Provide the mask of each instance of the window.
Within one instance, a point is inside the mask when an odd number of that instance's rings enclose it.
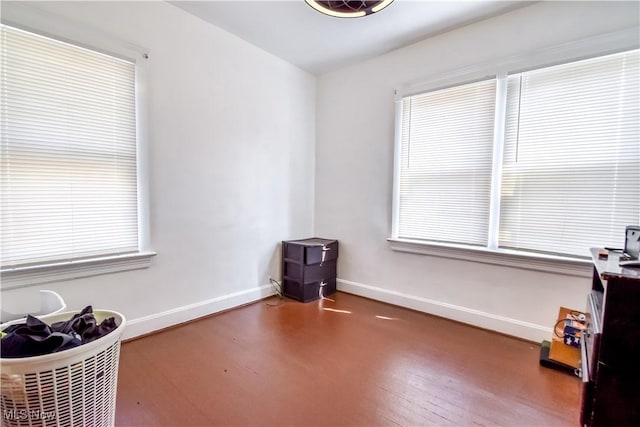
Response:
[[[139,253],[136,115],[136,65],[132,62],[3,25],[1,29],[2,112],[0,150],[2,264],[3,273],[26,267],[76,262],[77,261]]]
[[[587,256],[589,246],[619,246],[624,237],[624,226],[640,223],[640,70],[639,51],[635,50],[518,73],[507,74],[477,82],[404,97],[401,106],[393,238],[483,247],[493,250],[503,249],[569,256]]]
[[[486,245],[488,229],[490,202],[493,129],[496,80],[488,80],[422,94],[404,99],[403,108],[399,193],[400,207],[399,235],[419,239],[480,245]]]

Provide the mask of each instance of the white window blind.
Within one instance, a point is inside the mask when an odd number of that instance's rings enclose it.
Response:
[[[475,245],[486,245],[489,218],[491,179],[493,131],[496,81],[492,79],[403,98],[402,104],[402,121],[400,158],[398,217],[398,237]]]
[[[1,65],[2,77],[1,127],[2,133],[0,150],[2,266],[20,266],[134,252],[138,251],[135,90],[135,64],[120,59],[2,25]]]
[[[501,247],[585,256],[587,248],[597,246],[618,246],[625,226],[640,223],[640,132],[639,55],[638,50],[536,70],[508,77],[507,112],[504,159],[502,175],[499,243]]]
[[[466,84],[402,98],[396,167],[398,177],[394,197],[394,238],[463,245],[483,246],[492,251],[503,249],[568,256],[588,257],[588,247],[620,247],[624,242],[624,228],[640,222],[640,51],[634,50],[500,77],[471,84]]]

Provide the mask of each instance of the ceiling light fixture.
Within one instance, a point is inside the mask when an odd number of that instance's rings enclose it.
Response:
[[[391,4],[394,0],[364,1],[350,1],[346,0],[330,1],[305,0],[307,4],[314,8],[316,10],[330,16],[344,18],[352,18],[361,17],[375,13],[385,8]]]

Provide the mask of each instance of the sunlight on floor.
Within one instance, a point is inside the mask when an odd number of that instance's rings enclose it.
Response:
[[[339,313],[352,314],[352,312],[347,310],[342,310],[325,307],[323,307],[323,310],[328,311],[335,312]]]

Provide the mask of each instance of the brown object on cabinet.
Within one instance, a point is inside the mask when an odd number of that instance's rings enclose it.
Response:
[[[283,292],[285,296],[304,302],[312,301],[335,293],[336,287],[338,244],[336,240],[317,238],[309,238],[300,240],[282,241],[282,250]]]
[[[640,381],[640,269],[619,267],[619,254],[610,252],[605,260],[599,257],[599,249],[591,249],[594,266],[592,284],[592,289],[588,297],[586,315],[587,327],[581,345],[581,374],[583,381],[583,391],[581,413],[581,425],[594,427],[605,426],[640,426],[640,392],[638,388]]]

